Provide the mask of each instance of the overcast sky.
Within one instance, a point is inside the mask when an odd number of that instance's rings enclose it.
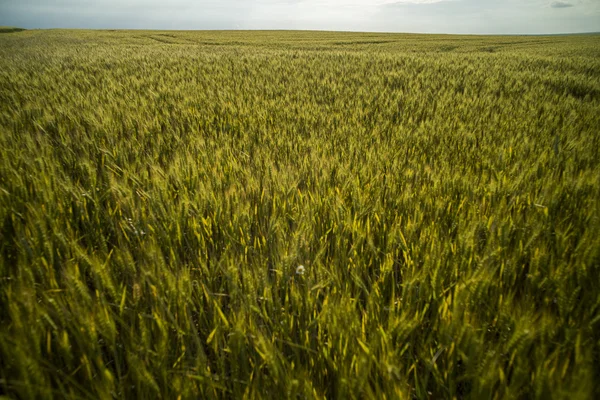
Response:
[[[0,25],[30,28],[66,28],[201,29],[306,29],[360,31],[455,33],[496,33],[500,34],[521,33],[529,34],[552,33],[600,32],[600,0],[352,0],[115,0],[0,0]]]

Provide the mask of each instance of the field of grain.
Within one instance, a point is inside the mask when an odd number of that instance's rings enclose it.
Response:
[[[8,31],[0,35],[0,396],[25,399],[194,398],[395,399],[458,398],[589,399],[600,396],[600,51],[600,36],[496,37],[308,32]]]

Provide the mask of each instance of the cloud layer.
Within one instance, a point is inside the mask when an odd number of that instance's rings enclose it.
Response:
[[[574,5],[573,4],[561,1],[555,1],[551,3],[551,7],[554,8],[567,8],[574,7]]]
[[[600,0],[566,0],[562,1],[544,0],[17,0],[0,0],[0,25],[21,26],[27,28],[111,28],[154,29],[303,29],[408,32],[516,34],[588,32],[600,32]]]

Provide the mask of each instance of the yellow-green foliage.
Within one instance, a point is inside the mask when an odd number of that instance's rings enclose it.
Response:
[[[600,374],[600,134],[600,36],[528,37],[475,37],[306,32],[23,31],[0,36],[0,393],[21,398],[411,398],[590,398],[599,396],[597,378]]]

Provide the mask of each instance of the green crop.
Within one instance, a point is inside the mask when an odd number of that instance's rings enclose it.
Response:
[[[12,398],[182,398],[388,398],[566,398],[599,398],[600,349],[600,36],[498,37],[299,32],[38,31],[7,32],[0,36],[0,393]]]

